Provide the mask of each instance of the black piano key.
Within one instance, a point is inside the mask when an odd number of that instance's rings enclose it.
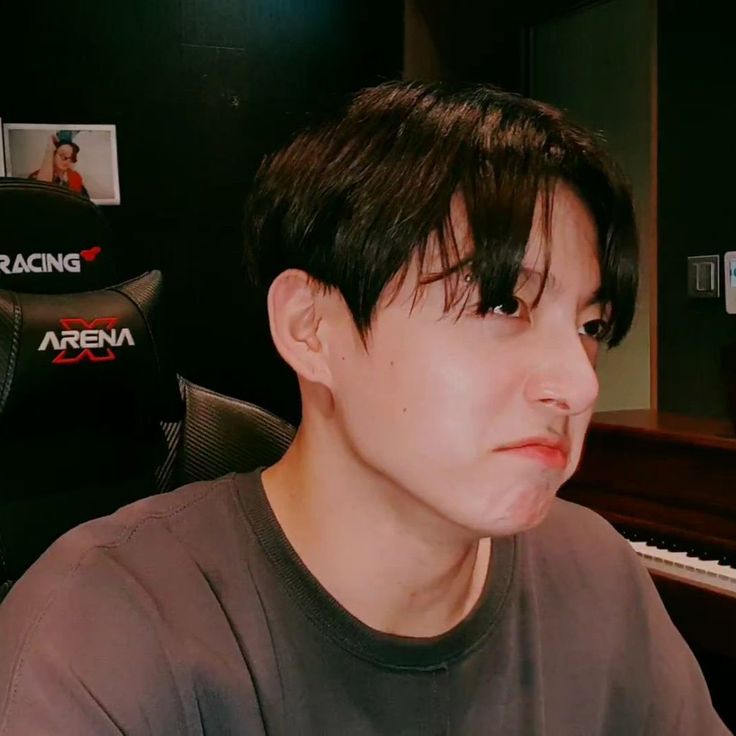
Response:
[[[718,551],[712,549],[704,548],[699,551],[698,558],[705,561],[710,561],[719,559],[719,555]]]
[[[725,555],[723,551],[716,548],[704,546],[696,542],[679,539],[667,536],[663,536],[655,532],[643,530],[624,524],[616,524],[616,530],[630,542],[642,542],[656,549],[683,553],[688,557],[705,561],[717,560],[720,564],[736,568],[736,554],[732,553]]]
[[[645,541],[647,536],[646,533],[636,528],[626,524],[616,524],[615,527],[618,532],[626,539],[631,542]]]

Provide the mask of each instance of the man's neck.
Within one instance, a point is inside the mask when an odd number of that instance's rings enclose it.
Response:
[[[491,544],[489,539],[476,541],[458,534],[453,536],[437,534],[443,523],[431,511],[385,481],[365,478],[340,466],[339,453],[332,452],[330,458],[318,458],[303,435],[297,434],[295,442],[281,461],[263,473],[264,488],[275,515],[296,552],[310,571],[330,594],[349,612],[371,628],[387,633],[413,637],[437,636],[449,630],[467,616],[482,593],[490,562]]]

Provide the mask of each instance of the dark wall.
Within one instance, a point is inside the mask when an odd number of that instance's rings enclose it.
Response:
[[[736,117],[736,97],[734,93],[735,61],[730,6],[717,0],[704,0],[694,13],[690,4],[659,2],[659,286],[659,409],[700,416],[725,416],[726,402],[719,366],[723,346],[736,340],[736,317],[725,313],[724,298],[708,300],[687,299],[686,256],[719,253],[734,249],[732,178],[736,165],[733,128]]]
[[[272,349],[262,308],[245,289],[241,266],[240,222],[246,189],[261,158],[287,140],[294,130],[335,107],[358,88],[401,75],[403,25],[401,4],[391,0],[131,0],[114,3],[87,0],[66,4],[30,0],[26,3],[11,3],[3,11],[3,40],[0,46],[0,115],[5,122],[112,123],[117,125],[122,205],[104,208],[116,238],[126,276],[154,267],[162,268],[166,277],[169,338],[181,373],[210,387],[257,402],[295,421],[298,417],[297,383]]]
[[[492,83],[508,90],[524,93],[528,92],[526,53],[526,29],[530,25],[590,3],[592,0],[518,0],[511,2],[504,0],[406,0],[409,7],[408,20],[419,15],[424,31],[431,37],[432,71],[439,79]],[[422,71],[421,60],[414,60],[420,78],[428,78]]]

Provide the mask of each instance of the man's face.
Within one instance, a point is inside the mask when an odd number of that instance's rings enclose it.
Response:
[[[599,345],[583,326],[604,316],[601,306],[588,303],[600,284],[594,224],[585,206],[567,187],[559,186],[555,192],[549,242],[546,246],[538,206],[523,268],[543,270],[545,247],[551,256],[548,281],[536,307],[531,310],[540,289],[539,276],[521,277],[517,301],[480,318],[469,307],[458,320],[457,313],[444,313],[444,288],[441,281],[428,286],[412,310],[417,271],[413,269],[392,301],[386,300],[377,312],[366,353],[355,332],[331,361],[337,421],[363,470],[387,481],[444,520],[475,535],[503,536],[535,526],[545,515],[559,487],[575,470],[598,391],[595,363]],[[545,442],[560,444],[557,449],[544,446]]]

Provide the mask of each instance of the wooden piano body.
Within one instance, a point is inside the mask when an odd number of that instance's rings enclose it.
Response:
[[[647,564],[670,615],[699,660],[709,685],[713,701],[727,725],[736,732],[736,703],[731,686],[736,680],[736,436],[729,421],[695,419],[649,410],[602,412],[594,416],[579,469],[561,491],[560,496],[594,509],[630,538],[638,539],[657,555],[657,549],[671,544],[676,556],[692,560],[695,567],[701,564],[697,555],[718,560],[707,563],[712,571],[715,564],[732,582],[712,574],[690,574],[687,569],[657,561]]]

